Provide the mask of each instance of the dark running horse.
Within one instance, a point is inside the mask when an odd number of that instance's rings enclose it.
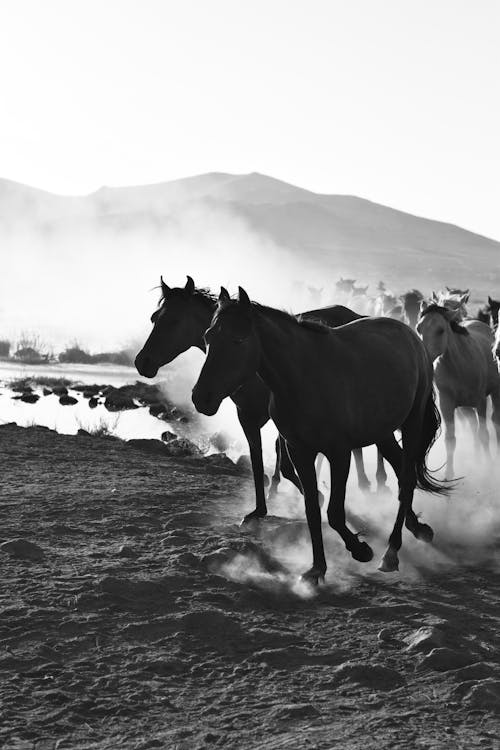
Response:
[[[445,424],[445,440],[447,456],[446,477],[450,479],[454,477],[455,427],[455,408],[461,407],[473,429],[477,447],[482,446],[485,452],[489,452],[489,437],[486,423],[487,399],[490,395],[493,407],[492,418],[496,431],[498,446],[500,450],[500,378],[492,356],[493,334],[488,325],[477,320],[457,322],[455,311],[434,303],[422,302],[421,313],[417,328],[432,360],[436,360],[435,371],[435,380],[439,395],[440,410]]]
[[[208,327],[217,306],[217,299],[205,290],[196,288],[193,279],[188,276],[185,288],[171,288],[161,280],[162,296],[159,307],[152,316],[153,330],[135,360],[135,365],[139,373],[146,377],[154,377],[160,367],[169,363],[193,346],[205,351],[204,332]],[[237,408],[237,415],[248,442],[255,486],[256,509],[244,517],[246,521],[264,517],[267,513],[264,485],[264,473],[262,457],[261,428],[269,421],[269,390],[260,379],[256,376],[230,396]],[[275,496],[280,479],[280,472],[302,492],[300,481],[279,438],[276,442],[276,468],[272,479],[269,498]],[[311,317],[322,320],[329,325],[338,325],[360,318],[357,313],[341,305],[304,313],[304,317]],[[357,449],[354,454],[360,488],[366,490],[371,486],[364,469],[362,451]],[[386,490],[386,475],[382,456],[379,450],[376,477],[379,491]]]
[[[384,454],[396,468],[399,484],[399,507],[395,524],[379,569],[386,571],[397,570],[403,523],[418,538],[429,542],[434,534],[429,526],[420,523],[411,507],[415,485],[430,492],[443,493],[443,486],[431,479],[426,464],[426,457],[436,437],[440,421],[434,401],[432,363],[419,337],[405,324],[389,319],[363,318],[336,328],[296,318],[282,311],[252,303],[241,287],[237,302],[221,291],[218,308],[205,335],[208,348],[207,358],[193,391],[193,402],[199,412],[209,415],[216,413],[223,399],[258,373],[271,391],[270,414],[286,442],[288,452],[303,485],[306,515],[312,542],[313,566],[304,576],[314,582],[324,577],[326,569],[314,460],[319,452],[328,457],[331,469],[331,497],[328,509],[328,522],[340,535],[354,558],[366,562],[373,557],[372,549],[346,526],[344,502],[352,449],[376,443],[384,449]],[[392,433],[400,428],[402,433],[402,450],[398,445]]]

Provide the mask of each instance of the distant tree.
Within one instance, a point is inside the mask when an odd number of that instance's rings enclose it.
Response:
[[[92,363],[93,359],[89,353],[81,348],[77,343],[72,346],[67,348],[59,354],[58,358],[60,363],[85,364]]]
[[[0,357],[8,357],[10,353],[11,344],[10,341],[6,340],[0,340]]]

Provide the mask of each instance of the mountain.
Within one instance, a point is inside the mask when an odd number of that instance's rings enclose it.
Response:
[[[6,180],[0,180],[0,231],[11,234],[27,228],[40,229],[50,236],[92,233],[102,231],[137,232],[153,230],[157,233],[172,231],[190,211],[200,210],[202,218],[223,213],[238,219],[251,232],[285,250],[291,262],[334,282],[338,275],[350,275],[367,284],[383,279],[394,289],[416,285],[427,291],[445,284],[471,287],[479,301],[488,293],[500,295],[500,243],[449,224],[418,217],[353,196],[325,195],[315,193],[258,173],[239,175],[212,173],[163,183],[131,187],[103,187],[90,195],[78,197],[60,196]]]

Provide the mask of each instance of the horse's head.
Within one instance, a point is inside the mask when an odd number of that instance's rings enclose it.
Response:
[[[417,323],[420,311],[420,305],[423,299],[423,295],[418,289],[412,289],[399,296],[402,305],[404,317],[408,325],[414,329],[416,328]]]
[[[457,323],[454,311],[448,309],[433,302],[429,304],[424,299],[421,303],[419,320],[416,329],[426,348],[432,360],[433,361],[446,352],[450,342],[450,337],[455,333],[467,335],[468,331]]]
[[[162,296],[158,308],[151,317],[153,328],[145,344],[135,359],[135,366],[139,373],[146,377],[154,377],[161,366],[169,363],[192,346],[196,346],[204,350],[203,334],[215,307],[215,301],[205,292],[196,290],[193,279],[188,276],[185,287],[171,288],[161,279]]]
[[[216,413],[223,399],[232,394],[256,373],[259,359],[259,343],[255,327],[253,308],[247,293],[240,286],[238,300],[232,300],[226,290],[222,287],[217,309],[205,336],[207,348],[207,356],[199,377],[192,394],[193,403],[198,411],[209,416]]]
[[[500,300],[495,300],[488,296],[488,302],[492,323],[495,328],[498,326],[499,316],[500,304]]]

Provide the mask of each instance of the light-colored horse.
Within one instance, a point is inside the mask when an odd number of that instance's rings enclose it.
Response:
[[[497,445],[500,449],[500,377],[492,357],[493,335],[489,327],[480,321],[472,320],[459,324],[456,319],[456,312],[434,303],[428,304],[424,301],[421,305],[421,315],[416,328],[434,362],[434,375],[439,397],[440,410],[445,424],[445,440],[447,456],[446,477],[450,480],[454,475],[454,454],[456,445],[455,430],[455,408],[460,407],[470,423],[475,436],[476,449],[480,446],[489,454],[489,437],[486,419],[487,398],[491,397],[493,409],[492,417],[497,437]]]
[[[468,318],[468,311],[466,305],[469,300],[470,293],[469,289],[463,290],[452,288],[446,286],[444,291],[440,289],[438,293],[432,292],[432,302],[449,310],[455,313],[454,319],[458,321],[464,320]]]

